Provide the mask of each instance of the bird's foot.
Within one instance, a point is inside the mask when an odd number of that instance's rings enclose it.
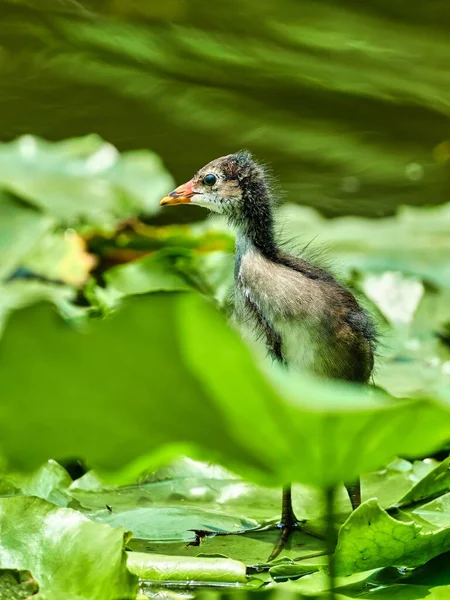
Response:
[[[302,532],[307,535],[321,539],[325,539],[323,536],[314,531],[310,530],[307,526],[307,521],[305,520],[300,521],[295,518],[286,522],[287,523],[280,522],[278,526],[280,533],[279,537],[268,559],[268,562],[274,561],[286,547],[292,536],[295,532]]]
[[[278,526],[280,530],[280,535],[277,542],[274,547],[267,561],[270,562],[277,558],[278,556],[286,546],[293,533],[301,529],[301,524],[298,520],[294,518],[295,519],[289,519],[286,523],[280,522]]]

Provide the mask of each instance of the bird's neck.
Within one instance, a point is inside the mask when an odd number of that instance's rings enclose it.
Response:
[[[270,260],[275,260],[277,256],[278,250],[275,238],[273,213],[271,200],[266,190],[256,190],[246,192],[252,196],[243,198],[243,208],[238,222],[234,221],[233,224],[236,230],[236,253],[240,256],[250,250],[259,252],[266,258]]]

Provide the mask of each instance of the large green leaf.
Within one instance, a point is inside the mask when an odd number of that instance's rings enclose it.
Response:
[[[149,152],[130,153],[121,157],[115,147],[94,136],[52,143],[30,136],[25,136],[15,141],[0,146],[0,187],[13,193],[63,221],[76,223],[80,219],[101,225],[113,224],[116,220],[142,213],[154,213],[158,208],[158,200],[174,183],[157,156]]]
[[[76,511],[65,508],[58,508],[41,499],[28,497],[0,498],[0,528],[2,533],[0,541],[0,568],[29,570],[38,583],[40,591],[38,598],[44,600],[53,600],[60,597],[77,600],[135,600],[137,579],[127,570],[124,546],[128,536],[124,530],[117,530],[102,524],[92,522]]]
[[[444,428],[442,440],[448,435],[449,415],[443,407],[423,402],[402,402],[380,397],[366,388],[335,383],[319,383],[276,370],[270,387],[235,334],[223,325],[217,313],[203,308],[192,299],[185,303],[189,309],[181,313],[180,326],[184,334],[183,342],[185,359],[213,396],[233,428],[251,449],[270,464],[278,459],[277,472],[280,481],[296,480],[326,486],[375,468],[389,457],[397,454],[409,456],[430,450],[436,441],[435,435],[440,427]],[[246,401],[234,402],[230,398],[242,398]],[[404,432],[400,438],[394,434],[397,430]],[[247,429],[250,420],[253,424],[252,430]]]
[[[17,468],[29,469],[52,457],[84,456],[94,465],[110,470],[119,469],[135,460],[134,472],[138,473],[148,466],[147,459],[138,459],[170,442],[177,444],[170,453],[185,453],[193,443],[213,450],[220,442],[215,454],[228,455],[232,462],[239,463],[242,455],[256,469],[266,471],[258,456],[250,456],[223,421],[213,399],[206,395],[201,385],[184,365],[178,345],[175,318],[179,297],[165,294],[134,299],[113,318],[92,324],[92,333],[83,335],[65,325],[48,306],[40,305],[14,314],[7,327],[0,349],[0,369],[3,383],[0,428],[2,432],[1,448]],[[37,423],[40,434],[33,447],[23,443],[22,436],[33,437]],[[17,413],[21,414],[21,436],[17,436],[11,420],[17,424]]]
[[[337,569],[340,574],[347,575],[360,571],[387,566],[410,567],[421,565],[437,555],[450,550],[450,527],[442,528],[434,528],[434,530],[422,531],[423,527],[413,522],[400,522],[390,516],[380,508],[376,500],[369,500],[354,511],[340,530],[336,552]]]
[[[94,466],[111,472],[131,464],[127,477],[147,467],[151,456],[160,460],[182,453],[206,455],[265,483],[278,484],[291,480],[325,486],[356,478],[357,474],[377,467],[396,454],[412,456],[430,451],[450,436],[450,418],[446,407],[426,401],[395,401],[358,386],[319,382],[278,372],[261,371],[250,351],[208,303],[194,296],[154,295],[134,298],[113,317],[93,324],[91,333],[83,335],[64,325],[45,305],[14,313],[1,343],[0,368],[2,395],[0,430],[1,449],[14,466],[25,470],[51,457],[63,458],[82,455]],[[16,412],[20,411],[22,436],[31,436],[39,423],[40,436],[32,449],[15,434]]]

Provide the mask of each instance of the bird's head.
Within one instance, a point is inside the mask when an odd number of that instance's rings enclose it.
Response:
[[[236,153],[221,157],[209,163],[199,170],[190,181],[180,186],[162,199],[160,205],[190,204],[205,207],[216,213],[223,214],[236,223],[242,217],[252,203],[257,203],[261,206],[268,199],[267,178],[264,168],[254,161],[250,153],[245,151],[241,151]]]

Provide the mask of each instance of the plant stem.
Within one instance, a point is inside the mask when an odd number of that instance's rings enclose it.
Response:
[[[330,600],[335,600],[336,575],[335,564],[336,535],[335,530],[334,507],[334,502],[336,489],[335,487],[330,487],[325,492],[326,516],[326,528],[327,550],[329,557],[328,561],[329,567],[329,580]]]

